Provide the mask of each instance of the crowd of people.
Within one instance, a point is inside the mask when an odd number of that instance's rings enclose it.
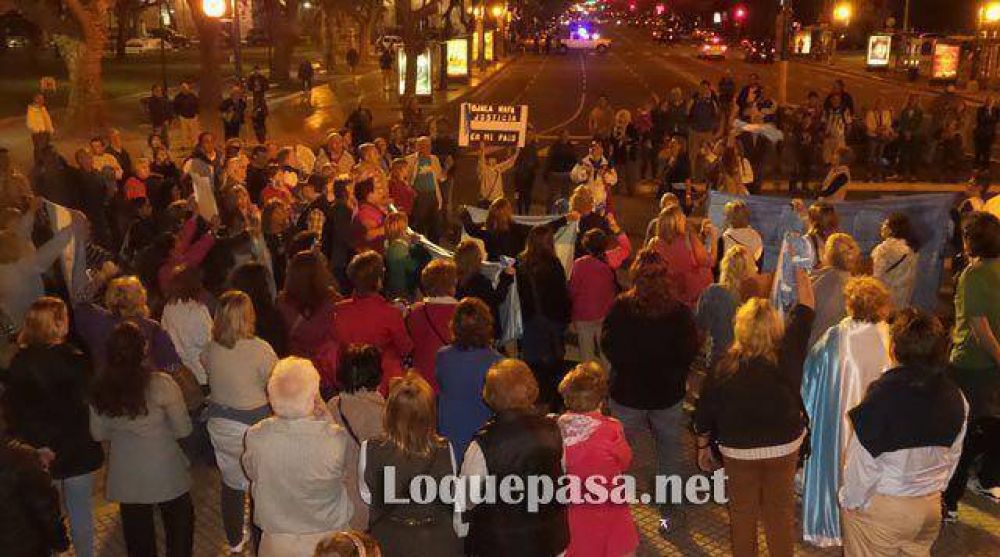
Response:
[[[696,217],[698,181],[731,193],[759,191],[766,133],[728,133],[736,116],[751,124],[779,123],[779,112],[759,85],[704,84],[691,99],[677,91],[630,114],[602,99],[589,116],[593,140],[580,160],[563,135],[542,169],[535,140],[507,161],[479,154],[485,222],[461,210],[464,239],[451,241],[446,217],[459,151],[438,119],[424,129],[404,121],[377,138],[367,117],[353,118],[316,148],[266,141],[247,146],[225,118],[225,140],[185,122],[189,150],[175,162],[164,127],[149,137],[148,152],[130,153],[114,129],[96,136],[67,163],[42,130],[32,137],[36,163],[27,176],[0,157],[0,317],[3,325],[0,547],[13,556],[37,556],[72,547],[79,557],[94,554],[92,492],[102,467],[106,499],[118,504],[128,555],[155,556],[154,512],[163,520],[167,556],[192,555],[195,533],[192,464],[218,467],[223,533],[231,553],[255,551],[262,556],[631,556],[640,539],[626,503],[554,502],[401,502],[386,495],[407,493],[413,477],[562,476],[613,478],[632,471],[632,447],[647,433],[655,443],[656,474],[689,476],[725,467],[733,554],[757,555],[757,522],[763,523],[770,555],[791,556],[796,539],[796,470],[804,477],[801,538],[818,545],[843,545],[848,554],[927,554],[944,520],[954,521],[969,477],[986,496],[997,493],[1000,340],[1000,220],[984,210],[982,181],[971,184],[956,212],[958,250],[951,343],[940,317],[912,306],[921,237],[903,214],[885,219],[881,242],[868,257],[840,227],[835,204],[795,202],[798,235],[813,257],[789,248],[797,267],[781,279],[761,270],[763,244],[746,203],[730,202],[723,231]],[[660,176],[659,208],[638,251],[621,228],[613,198],[635,182],[630,160],[638,174]],[[831,174],[839,174],[854,103],[840,85],[823,103],[809,101],[825,131],[792,148],[830,151]],[[514,214],[530,212],[535,173],[545,170],[552,200],[567,197],[561,216],[545,224],[525,225]],[[567,226],[577,232],[568,263],[557,254],[555,237]],[[659,504],[666,536],[682,506]],[[508,338],[511,304],[517,304],[522,326],[516,338]],[[771,296],[775,279],[792,285],[788,299]],[[239,113],[242,89],[236,89],[222,111]],[[515,174],[514,200],[501,182],[508,169]],[[842,179],[828,176],[823,196]],[[876,132],[889,121],[875,114]],[[684,456],[694,450],[698,472]],[[171,112],[186,118],[174,97]]]

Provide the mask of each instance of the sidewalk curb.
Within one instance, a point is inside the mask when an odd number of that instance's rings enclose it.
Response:
[[[916,89],[924,93],[935,95],[944,92],[943,88],[934,86],[925,80],[913,82],[906,80],[900,80],[882,76],[865,70],[852,69],[826,63],[801,59],[792,61],[806,66],[810,66],[849,76],[868,79],[876,82],[902,86],[912,89]],[[983,99],[979,98],[976,94],[965,91],[956,91],[957,96],[969,102],[982,103]]]

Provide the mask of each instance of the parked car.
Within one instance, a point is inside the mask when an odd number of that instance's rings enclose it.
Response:
[[[169,42],[158,38],[146,37],[148,38],[137,38],[129,39],[125,44],[125,54],[130,55],[141,54],[160,51],[161,47],[161,42],[163,50],[173,50]]]
[[[192,40],[188,37],[168,27],[163,28],[155,28],[147,30],[147,35],[152,38],[162,38],[166,40],[168,44],[176,48],[181,49],[190,47],[192,44]]]
[[[750,40],[744,46],[744,60],[749,63],[773,63],[776,58],[776,50],[772,41],[766,40]]]
[[[259,28],[253,28],[247,33],[245,41],[247,45],[257,47],[271,45],[271,40],[270,35],[267,29]]]
[[[723,60],[726,58],[726,54],[728,47],[718,35],[714,35],[705,39],[698,51],[698,57],[704,59],[710,59]]]

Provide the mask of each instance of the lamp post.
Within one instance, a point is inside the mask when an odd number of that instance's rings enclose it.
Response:
[[[166,17],[164,11],[165,8],[163,0],[159,0],[158,10],[160,34],[160,59],[163,94],[167,95],[168,84],[167,79],[166,65],[165,44],[166,31],[165,22]]]
[[[476,63],[479,70],[483,70],[485,66],[485,48],[484,25],[483,19],[485,14],[485,8],[484,4],[485,0],[480,0],[480,5],[472,8],[472,14],[475,19],[475,39],[477,46],[477,58]]]
[[[231,8],[233,27],[233,32],[230,37],[233,42],[234,54],[234,71],[238,82],[242,81],[241,39],[240,22],[240,14],[239,9],[241,0],[202,0],[202,8],[205,16],[216,19],[220,19],[225,15],[228,5],[231,1]]]
[[[497,4],[491,8],[491,14],[496,20],[496,36],[494,39],[495,46],[500,46],[496,49],[501,51],[499,54],[505,56],[507,54],[505,30],[503,24],[505,20],[507,10],[505,5]],[[499,58],[498,54],[495,58]]]
[[[845,29],[849,26],[853,13],[853,6],[847,2],[842,2],[834,7],[832,15],[832,19],[834,23],[839,25]],[[830,63],[832,65],[834,61],[834,56],[836,52],[838,39],[837,34],[833,32],[832,46],[831,50]]]

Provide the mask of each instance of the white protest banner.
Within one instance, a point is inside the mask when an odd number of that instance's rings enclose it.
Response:
[[[460,109],[459,145],[465,147],[483,142],[494,145],[514,145],[521,147],[525,146],[528,123],[528,108],[525,104],[516,106],[472,103],[462,103]]]

